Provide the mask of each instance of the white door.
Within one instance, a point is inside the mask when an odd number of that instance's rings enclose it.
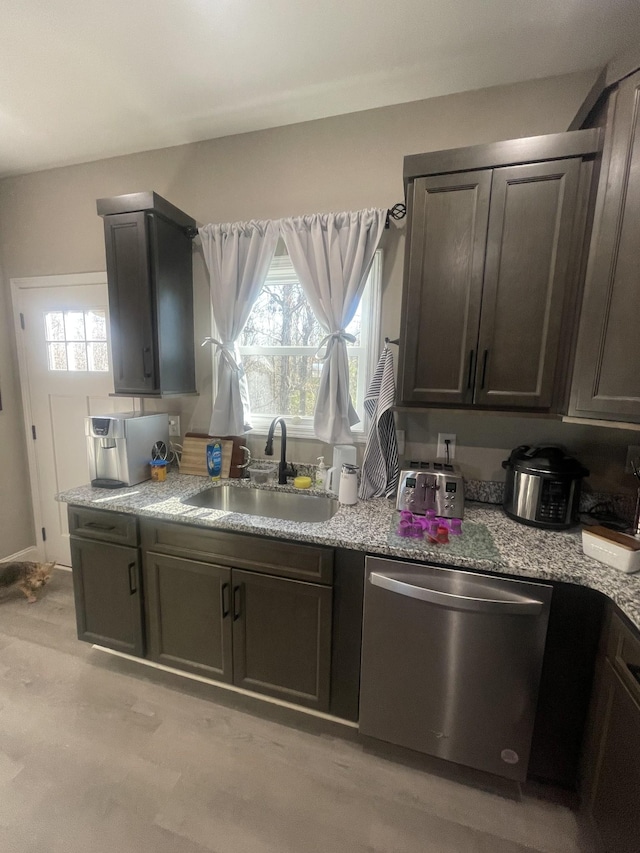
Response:
[[[83,419],[88,415],[134,410],[134,399],[109,397],[113,390],[110,350],[106,277],[90,273],[86,276],[55,276],[13,282],[15,306],[21,317],[18,333],[21,337],[20,358],[27,439],[32,445],[30,460],[35,470],[31,477],[36,525],[42,525],[44,558],[70,566],[70,555],[66,505],[55,501],[55,493],[88,483],[89,479]],[[97,279],[104,279],[98,283],[81,283]],[[72,283],[59,284],[61,279]]]

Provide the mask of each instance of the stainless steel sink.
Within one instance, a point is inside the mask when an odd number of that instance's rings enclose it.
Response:
[[[228,486],[220,486],[207,489],[183,500],[186,505],[261,516],[299,522],[319,522],[328,521],[338,510],[338,500],[329,497]]]

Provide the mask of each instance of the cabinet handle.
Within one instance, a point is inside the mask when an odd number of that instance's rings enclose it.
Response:
[[[486,373],[487,368],[488,354],[489,350],[485,348],[483,355],[483,365],[481,383],[481,389],[484,389],[485,385]]]
[[[151,348],[147,346],[142,348],[143,370],[143,374],[144,378],[152,378],[152,373],[150,367],[147,366],[148,358],[147,358],[151,353]]]
[[[468,376],[467,387],[468,390],[471,389],[472,385],[473,368],[474,350],[471,350],[469,354]]]
[[[238,585],[233,587],[233,620],[236,621],[240,618],[241,614],[242,585]]]
[[[134,595],[137,591],[136,566],[136,561],[129,563],[128,568],[130,594]]]
[[[111,531],[116,529],[116,525],[109,525],[103,524],[96,522],[86,522],[84,526],[86,528],[90,528],[99,530],[104,531]]]
[[[221,601],[222,617],[223,619],[229,616],[230,610],[230,603],[229,598],[230,584],[225,582],[221,587]]]

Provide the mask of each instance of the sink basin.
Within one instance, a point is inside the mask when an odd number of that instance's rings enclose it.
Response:
[[[207,489],[181,501],[186,505],[261,516],[299,522],[318,522],[328,521],[338,510],[338,500],[329,497],[228,486],[221,486]]]

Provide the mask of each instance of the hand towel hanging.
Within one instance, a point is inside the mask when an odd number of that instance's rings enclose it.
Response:
[[[379,360],[364,401],[365,408],[370,418],[369,432],[363,460],[359,496],[362,499],[393,495],[397,487],[399,472],[399,463],[396,430],[392,408],[395,402],[396,387],[395,382],[393,356],[389,348],[385,346]]]

